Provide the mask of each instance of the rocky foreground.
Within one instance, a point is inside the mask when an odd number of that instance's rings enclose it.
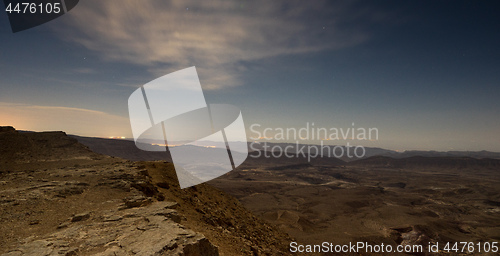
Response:
[[[166,162],[132,162],[97,154],[61,132],[39,133],[21,133],[11,128],[1,127],[0,132],[0,248],[0,255],[235,255],[283,255],[290,240],[288,236],[257,218],[240,205],[236,199],[206,184],[182,190],[178,187],[173,164]]]

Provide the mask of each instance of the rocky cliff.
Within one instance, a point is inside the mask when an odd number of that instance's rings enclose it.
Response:
[[[221,191],[205,184],[182,190],[178,187],[173,164],[166,162],[133,162],[97,154],[61,132],[39,133],[20,133],[11,128],[0,128],[0,227],[0,255],[278,255],[285,254],[288,236],[248,212],[237,200]]]

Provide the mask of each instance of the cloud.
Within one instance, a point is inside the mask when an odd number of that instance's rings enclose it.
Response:
[[[105,60],[131,63],[145,66],[154,74],[160,76],[164,74],[195,65],[203,78],[202,85],[207,89],[217,89],[240,84],[239,74],[242,67],[239,63],[283,55],[307,53],[329,49],[337,49],[358,44],[367,39],[368,35],[352,25],[359,15],[350,4],[340,2],[334,5],[328,1],[305,2],[301,1],[196,1],[192,0],[150,1],[121,0],[119,3],[114,1],[83,1],[67,15],[66,25],[59,23],[55,28],[62,37],[99,53]]]
[[[96,70],[89,68],[77,68],[73,69],[74,72],[82,74],[91,74],[96,73]]]
[[[99,111],[77,108],[17,104],[0,102],[0,126],[13,126],[17,129],[21,130],[42,131],[64,131],[71,134],[102,137],[119,136],[131,137],[130,124],[128,118],[114,115]]]

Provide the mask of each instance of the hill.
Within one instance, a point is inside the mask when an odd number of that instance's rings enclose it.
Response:
[[[68,136],[63,132],[43,132],[39,133],[27,132],[18,132],[12,127],[0,127],[0,167],[2,171],[7,172],[20,168],[37,168],[40,166],[63,166],[69,162],[80,163],[106,158],[106,156],[100,155],[93,152],[87,147],[81,144],[76,140]]]
[[[117,157],[133,161],[151,161],[158,160],[171,161],[170,155],[165,152],[158,152],[146,151],[138,149],[135,144],[133,140],[117,139],[111,139],[88,137],[79,136],[73,135],[68,136],[75,139],[80,143],[86,146],[94,152],[105,155]]]
[[[0,234],[0,255],[7,255],[181,255],[283,255],[290,237],[261,220],[245,209],[235,198],[207,184],[203,184],[182,190],[178,186],[173,165],[165,161],[145,162],[133,162],[114,157],[104,156],[93,152],[88,148],[62,132],[32,133],[20,133],[11,128],[0,129],[0,140],[2,147],[0,154],[0,225],[3,230]]]

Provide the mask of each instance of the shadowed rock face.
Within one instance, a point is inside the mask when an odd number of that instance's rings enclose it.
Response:
[[[217,255],[221,252],[226,255],[251,255],[255,252],[270,255],[283,255],[284,247],[289,238],[261,221],[241,206],[237,200],[214,188],[204,184],[183,191],[178,187],[172,163],[163,162],[133,162],[97,154],[61,132],[35,133],[21,133],[9,128],[1,128],[0,141],[7,143],[0,153],[0,218],[0,255],[205,255]]]

